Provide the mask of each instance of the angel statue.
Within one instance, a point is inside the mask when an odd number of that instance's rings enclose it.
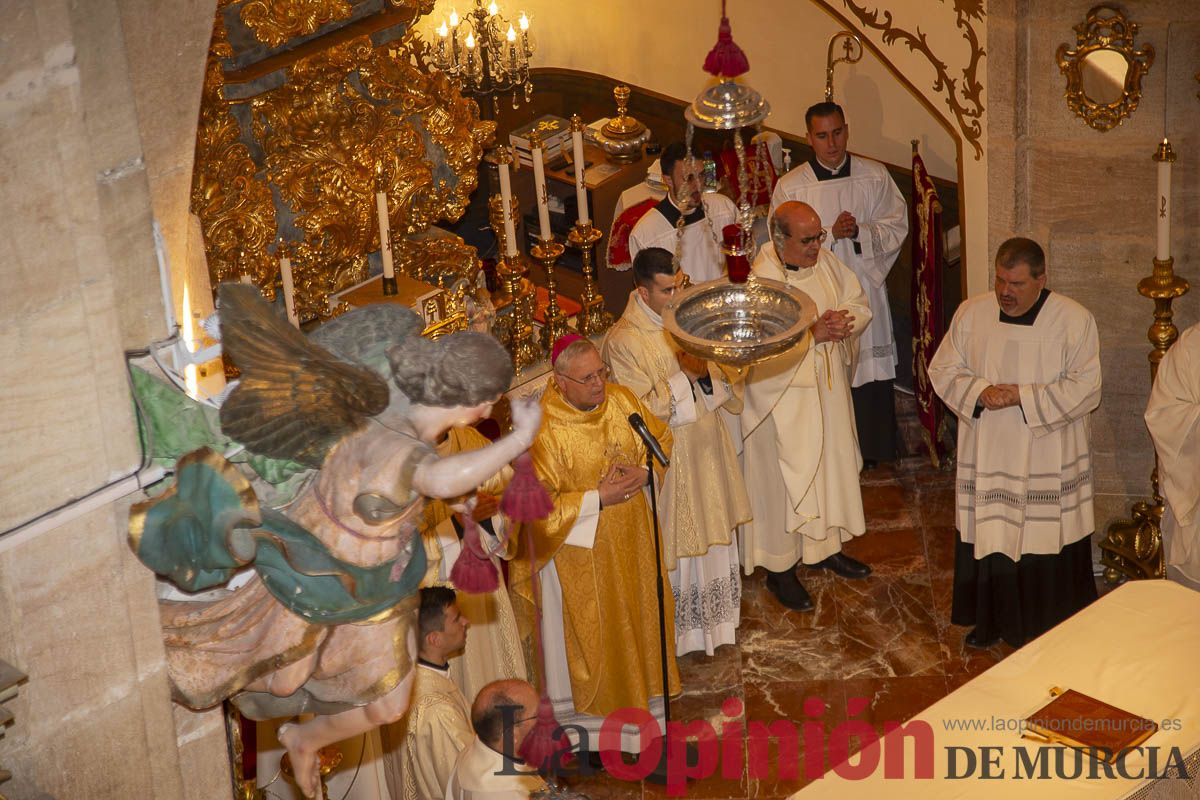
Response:
[[[513,432],[491,445],[471,452],[439,458],[433,445],[447,429],[480,421],[509,386],[513,372],[509,356],[491,336],[473,332],[454,333],[435,341],[422,338],[420,317],[407,309],[387,303],[354,310],[325,325],[311,340],[280,318],[250,285],[224,284],[219,293],[221,338],[243,376],[219,410],[222,432],[254,454],[297,462],[315,469],[291,502],[278,509],[266,507],[242,473],[209,448],[192,451],[177,462],[175,486],[131,511],[129,541],[141,561],[184,592],[210,592],[187,602],[159,601],[173,698],[196,710],[231,699],[248,718],[259,720],[314,713],[315,717],[279,728],[299,787],[310,798],[318,791],[318,749],[399,719],[406,710],[416,658],[416,589],[425,572],[425,554],[416,530],[426,498],[456,498],[470,493],[532,445],[541,420],[537,404],[513,404]]]

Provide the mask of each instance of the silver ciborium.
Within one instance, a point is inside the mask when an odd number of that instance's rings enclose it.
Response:
[[[816,306],[807,294],[777,280],[753,277],[745,283],[733,283],[724,278],[695,285],[679,293],[662,311],[663,324],[685,351],[700,358],[734,366],[747,366],[783,353],[797,343],[817,318]]]

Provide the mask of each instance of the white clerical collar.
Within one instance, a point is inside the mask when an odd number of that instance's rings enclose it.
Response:
[[[850,154],[844,153],[843,158],[837,166],[832,168],[828,167],[818,159],[816,159],[818,164],[824,169],[834,175],[838,175],[845,167]]]
[[[640,294],[635,289],[634,297],[639,307],[655,325],[661,328],[663,324],[661,316],[653,311],[643,299]]]

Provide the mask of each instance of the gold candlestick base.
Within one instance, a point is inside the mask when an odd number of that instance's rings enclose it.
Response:
[[[506,345],[513,359],[515,371],[519,372],[542,359],[542,353],[534,325],[535,295],[533,286],[525,277],[527,269],[521,261],[521,256],[517,255],[506,259],[497,265],[496,275],[504,284],[505,291],[511,302],[511,312],[507,321]]]
[[[546,273],[546,286],[548,298],[541,335],[541,343],[544,350],[549,352],[558,339],[570,332],[566,316],[562,312],[557,301],[557,284],[553,267],[565,250],[563,245],[555,241],[542,240],[531,248],[530,254],[541,263]]]
[[[608,329],[613,323],[612,315],[604,309],[604,299],[601,293],[596,290],[593,258],[594,248],[603,235],[601,231],[590,224],[584,225],[577,224],[569,233],[567,241],[570,246],[580,250],[582,256],[584,285],[581,310],[578,327],[581,334],[588,337],[598,335]]]
[[[398,294],[398,290],[397,281],[395,277],[382,276],[382,293],[386,296],[394,296]]]
[[[1105,568],[1104,580],[1111,584],[1127,579],[1163,578],[1165,573],[1162,545],[1161,522],[1165,504],[1159,491],[1157,460],[1151,475],[1152,499],[1134,503],[1131,509],[1131,520],[1119,520],[1108,527],[1105,538],[1098,544],[1102,552],[1101,561]],[[1155,303],[1154,320],[1147,335],[1153,347],[1149,355],[1152,386],[1162,358],[1178,337],[1178,330],[1173,321],[1172,302],[1189,291],[1189,282],[1173,273],[1173,258],[1162,260],[1155,258],[1152,275],[1141,280],[1138,285],[1138,293]]]

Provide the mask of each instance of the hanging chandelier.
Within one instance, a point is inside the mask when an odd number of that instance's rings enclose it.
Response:
[[[481,108],[486,119],[489,107],[493,118],[499,114],[499,95],[511,93],[512,108],[518,109],[521,101],[530,102],[533,89],[529,71],[529,60],[533,51],[529,38],[530,20],[523,10],[515,25],[502,15],[494,0],[484,7],[483,0],[475,0],[475,8],[460,18],[455,8],[437,29],[438,44],[433,60],[436,67],[449,75],[457,82],[464,94],[491,99]]]

